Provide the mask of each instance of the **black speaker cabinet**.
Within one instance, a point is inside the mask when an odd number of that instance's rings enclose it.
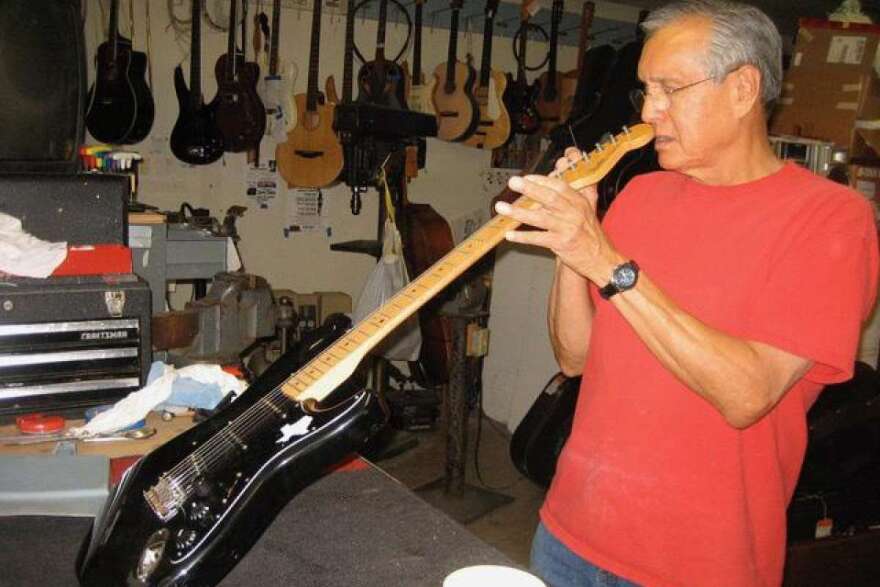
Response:
[[[149,286],[134,274],[113,276],[59,277],[44,279],[12,278],[0,292],[0,417],[28,411],[74,410],[91,405],[113,402],[144,385],[151,361],[151,300]]]
[[[0,172],[48,172],[71,173],[78,169],[78,150],[83,140],[86,85],[86,66],[79,0],[0,0],[0,123]]]
[[[41,239],[52,241],[65,241],[73,245],[102,244],[127,244],[127,218],[126,203],[129,199],[130,183],[129,176],[97,174],[64,175],[52,174],[12,174],[0,176],[0,211],[21,220],[23,229]]]

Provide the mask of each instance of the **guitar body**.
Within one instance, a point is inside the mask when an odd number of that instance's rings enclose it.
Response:
[[[448,141],[463,141],[471,136],[475,131],[479,122],[479,109],[475,99],[472,94],[473,85],[476,73],[473,67],[461,62],[456,62],[454,66],[454,73],[453,82],[450,86],[447,74],[447,64],[443,63],[437,66],[434,73],[435,83],[432,99],[438,122],[437,138]]]
[[[153,126],[155,115],[155,105],[151,90],[146,80],[147,66],[147,55],[139,51],[132,51],[129,69],[129,79],[136,99],[137,109],[134,125],[125,140],[128,145],[140,142],[148,136]]]
[[[240,54],[235,56],[236,63],[234,69],[238,72],[237,79],[229,79],[229,54],[223,54],[217,60],[215,70],[218,86],[217,94],[213,102],[217,127],[223,136],[225,151],[240,152],[257,147],[264,133],[266,126],[266,110],[257,92],[257,84],[260,78],[259,66],[252,62],[246,62]]]
[[[511,120],[511,128],[513,133],[530,135],[538,131],[540,127],[540,120],[537,110],[537,97],[538,89],[536,85],[517,81],[508,72],[507,77],[508,85],[503,98]]]
[[[279,144],[276,149],[276,159],[278,170],[290,187],[310,187],[314,188],[327,186],[338,177],[343,167],[343,148],[332,126],[335,106],[330,102],[318,103],[314,112],[307,109],[306,94],[298,94],[295,98],[298,115],[297,125],[287,134],[287,141]]]
[[[225,409],[148,454],[129,470],[109,497],[104,510],[81,547],[76,569],[83,586],[134,585],[141,587],[163,585],[213,585],[220,581],[252,546],[278,513],[294,495],[327,472],[328,467],[355,451],[384,425],[386,414],[379,401],[350,381],[337,388],[327,400],[327,411],[308,415],[277,388],[291,372],[291,352],[271,366],[248,390]]]
[[[104,42],[99,46],[96,57],[96,80],[90,91],[89,104],[86,115],[86,126],[94,138],[102,142],[112,144],[122,144],[133,128],[137,115],[137,98],[129,76],[132,53],[131,43],[119,37],[116,46],[116,52],[114,57],[113,45],[109,42]]]
[[[359,89],[358,102],[365,102],[398,109],[407,109],[407,95],[408,76],[403,67],[394,62],[385,60],[381,62],[371,61],[363,65],[358,72],[357,81]]]
[[[219,159],[223,153],[223,137],[216,125],[213,108],[202,103],[200,96],[194,100],[184,80],[181,66],[175,68],[174,83],[179,105],[179,115],[172,132],[170,141],[173,154],[181,161],[195,165],[209,164]],[[198,107],[193,107],[193,103],[198,103]]]
[[[488,87],[478,86],[475,91],[475,96],[479,106],[479,120],[477,129],[471,137],[465,141],[467,145],[482,149],[495,149],[506,143],[511,133],[511,119],[504,103],[503,97],[507,87],[507,78],[504,73],[493,70],[490,75],[490,82]]]
[[[540,121],[540,129],[542,134],[548,134],[554,128],[563,122],[561,97],[562,87],[562,75],[557,74],[552,85],[546,72],[540,76],[537,82],[539,90],[536,106]]]
[[[563,447],[571,432],[573,418],[581,381],[581,377],[569,378],[558,372],[547,384],[512,435],[510,446],[510,455],[513,463],[522,474],[540,486],[549,487],[556,468],[557,461]]]

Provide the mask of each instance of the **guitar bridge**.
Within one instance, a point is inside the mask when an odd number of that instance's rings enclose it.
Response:
[[[157,517],[164,522],[166,522],[174,517],[186,499],[186,495],[182,488],[175,482],[163,476],[159,479],[158,483],[145,492],[144,490],[144,498]]]

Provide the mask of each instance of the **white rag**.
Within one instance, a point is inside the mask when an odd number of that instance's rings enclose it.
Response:
[[[67,255],[67,242],[50,242],[44,241],[24,231],[20,220],[7,214],[0,213],[0,271],[11,275],[40,278],[48,277],[65,259]]]
[[[142,389],[129,394],[107,410],[99,413],[83,426],[71,428],[70,433],[77,437],[86,437],[101,434],[106,434],[121,430],[145,418],[152,409],[167,400],[171,396],[173,381],[184,377],[208,384],[216,383],[225,395],[231,391],[238,395],[246,388],[245,383],[226,372],[217,364],[195,364],[178,369],[170,365],[164,365],[164,373]]]

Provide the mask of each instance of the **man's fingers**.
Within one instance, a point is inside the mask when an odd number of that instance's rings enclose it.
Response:
[[[512,218],[520,222],[540,229],[549,230],[558,230],[562,228],[563,222],[561,219],[541,209],[533,210],[513,206],[505,202],[498,201],[495,206],[495,209],[498,213]]]
[[[538,246],[552,250],[553,237],[550,233],[542,231],[508,231],[505,235],[506,240],[513,242],[529,245]]]

